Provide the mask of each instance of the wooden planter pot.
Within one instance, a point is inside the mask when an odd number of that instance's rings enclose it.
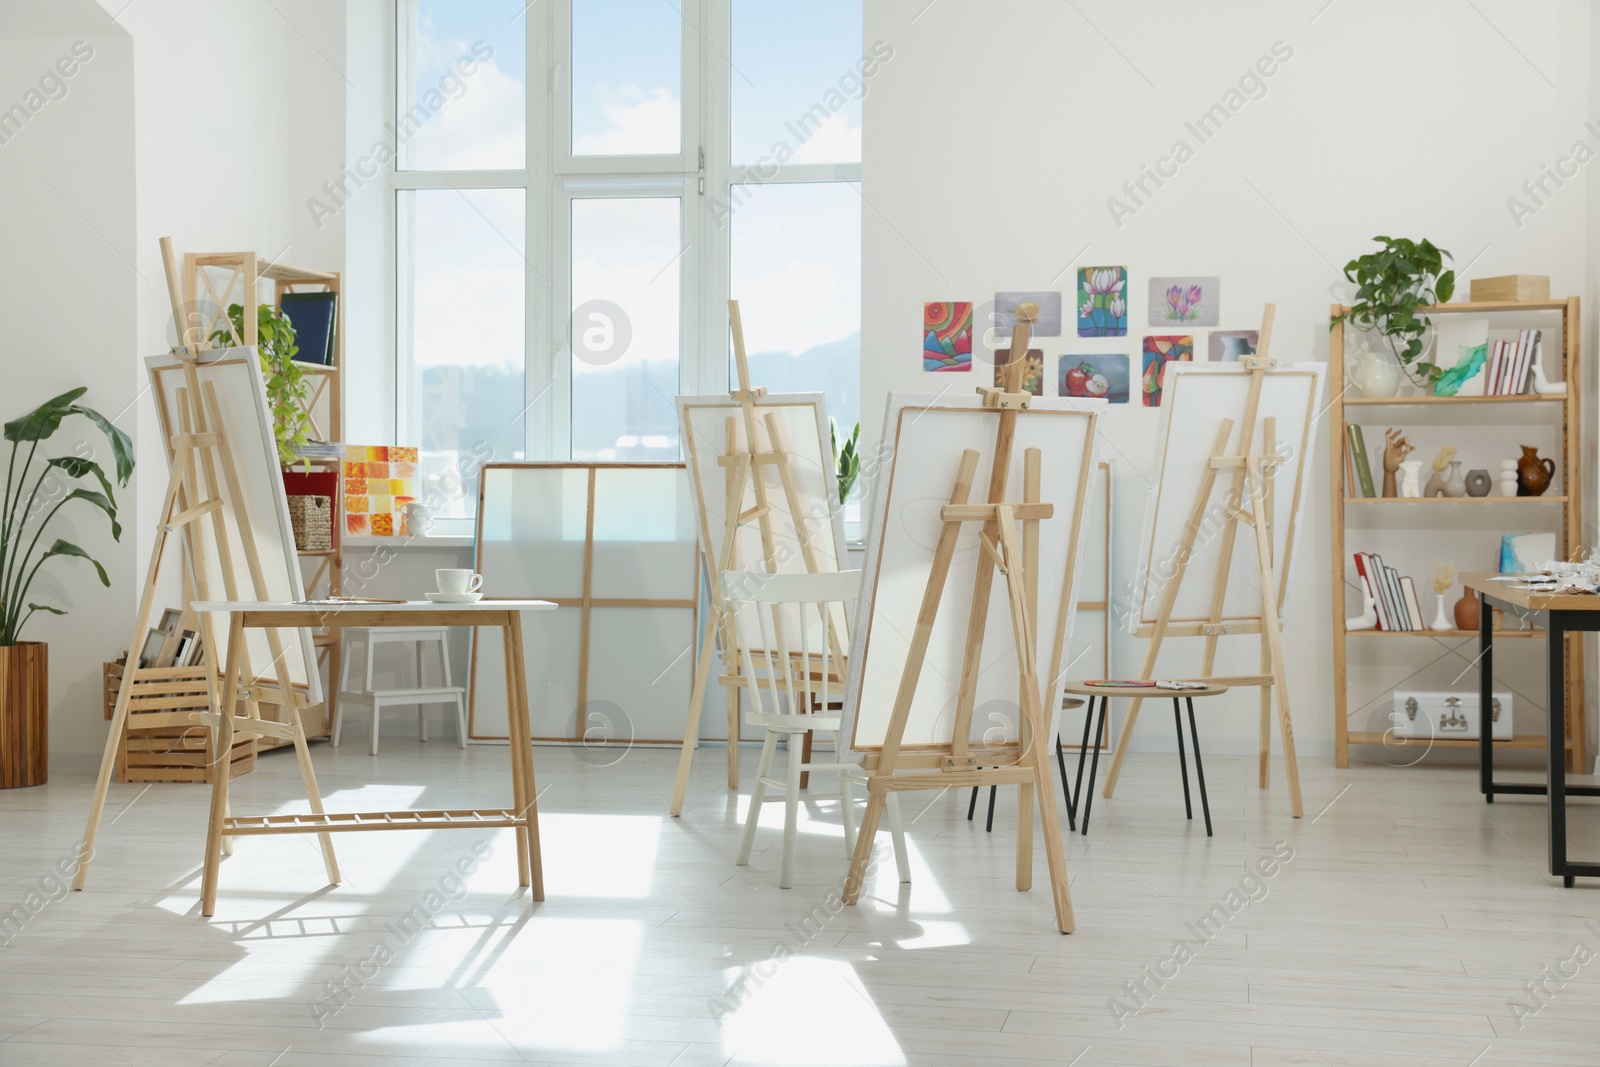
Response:
[[[28,787],[45,784],[47,780],[48,741],[48,651],[45,643],[26,642],[11,646],[0,646],[0,788]]]

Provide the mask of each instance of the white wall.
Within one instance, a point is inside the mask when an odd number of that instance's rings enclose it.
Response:
[[[5,213],[4,238],[0,240],[0,321],[6,325],[0,350],[0,421],[17,418],[43,401],[77,386],[90,387],[83,400],[132,433],[138,383],[132,360],[136,284],[133,216],[132,50],[130,41],[90,1],[56,5],[0,4],[0,110],[25,101],[63,56],[74,73],[47,87],[53,96],[0,144],[0,209]],[[51,743],[55,750],[87,750],[103,743],[100,664],[119,650],[137,588],[132,532],[134,487],[117,492],[124,528],[121,543],[113,541],[105,515],[87,504],[72,502],[57,515],[40,547],[59,536],[80,545],[106,567],[112,586],[102,586],[88,562],[54,559],[42,569],[28,599],[67,609],[65,618],[36,613],[21,636],[50,644]],[[114,478],[114,467],[105,438],[86,419],[67,420],[46,449],[49,455],[72,454],[85,446]]]
[[[932,391],[947,381],[920,372],[920,306],[928,299],[988,300],[999,289],[1060,289],[1068,309],[1067,337],[1040,339],[1051,382],[1058,353],[1125,351],[1136,376],[1145,328],[1143,286],[1150,275],[1220,274],[1223,328],[1254,329],[1268,300],[1278,305],[1273,351],[1285,360],[1328,358],[1328,304],[1346,296],[1338,266],[1369,249],[1374,233],[1429,238],[1453,252],[1467,274],[1549,273],[1554,294],[1594,294],[1586,250],[1587,174],[1569,182],[1518,228],[1505,202],[1582,136],[1591,104],[1589,5],[1573,0],[1531,5],[1494,0],[1476,5],[1357,0],[1284,4],[1259,0],[1207,7],[1143,0],[1102,7],[1022,0],[984,4],[875,0],[866,6],[866,42],[887,41],[895,54],[868,83],[863,137],[863,437],[876,439],[887,390]],[[1300,751],[1330,752],[1332,740],[1326,428],[1310,465],[1313,478],[1285,640]],[[1137,406],[1112,408],[1102,446],[1118,467],[1119,585],[1132,571],[1158,412]],[[1126,339],[1077,339],[1069,318],[1078,265],[1128,265],[1133,298]],[[1292,54],[1205,144],[1184,126],[1225,95],[1275,44]],[[1207,731],[1211,749],[1247,752],[1255,747],[1254,690],[1219,708]],[[1136,205],[1122,188],[1182,139],[1194,156]],[[1198,640],[1162,660],[1161,673],[1178,675],[1198,669]],[[1255,646],[1247,638],[1219,672],[1255,674]],[[1125,669],[1141,663],[1146,643],[1123,636],[1117,658]],[[1171,746],[1169,732],[1146,725],[1137,741]],[[1136,208],[1118,224],[1106,206],[1113,196]]]

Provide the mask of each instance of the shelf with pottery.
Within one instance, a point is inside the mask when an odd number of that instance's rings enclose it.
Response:
[[[1351,629],[1365,613],[1364,603],[1351,610],[1351,590],[1361,602],[1359,579],[1351,581],[1352,552],[1366,548],[1350,539],[1358,529],[1362,540],[1385,530],[1405,538],[1403,554],[1416,555],[1417,536],[1434,514],[1464,515],[1455,505],[1511,505],[1474,515],[1520,515],[1547,531],[1554,529],[1557,557],[1568,558],[1582,549],[1583,474],[1580,470],[1580,300],[1574,297],[1560,300],[1480,301],[1428,306],[1418,314],[1491,316],[1492,330],[1536,326],[1543,332],[1540,362],[1529,372],[1528,393],[1513,395],[1436,395],[1418,392],[1393,365],[1368,375],[1375,361],[1369,356],[1346,372],[1345,327],[1330,331],[1330,500],[1336,756],[1338,767],[1348,767],[1349,746],[1430,745],[1429,740],[1396,738],[1393,733],[1350,729],[1350,681],[1364,672],[1347,673],[1349,637],[1429,637],[1459,641],[1477,637],[1477,631],[1454,620],[1455,628],[1404,630]],[[1490,495],[1396,495],[1368,497],[1349,478],[1346,455],[1351,416],[1362,410],[1408,412],[1421,428],[1477,434],[1490,425],[1516,434],[1511,450],[1538,434],[1547,440],[1550,464],[1538,456],[1546,482],[1529,473],[1533,488],[1549,495],[1508,495],[1504,482],[1489,488]],[[1588,772],[1580,637],[1569,634],[1566,647],[1569,769]],[[1382,478],[1386,439],[1378,435],[1367,442],[1373,481]],[[1495,748],[1535,750],[1544,747],[1544,737],[1530,734],[1494,741]],[[1543,638],[1543,629],[1496,629],[1495,639]],[[1432,747],[1476,747],[1477,739],[1432,739]],[[1480,536],[1481,526],[1431,526],[1465,536]],[[1349,306],[1333,305],[1330,319],[1349,313]],[[1438,509],[1425,507],[1384,508],[1372,505],[1437,505]],[[1381,642],[1366,649],[1389,648]]]

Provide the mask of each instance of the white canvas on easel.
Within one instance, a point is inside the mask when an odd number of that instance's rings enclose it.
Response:
[[[940,511],[949,496],[951,476],[965,449],[976,449],[982,458],[970,499],[986,500],[990,473],[987,463],[996,446],[997,421],[978,397],[941,397],[891,394],[885,426],[894,441],[893,455],[873,489],[861,596],[855,622],[856,654],[852,656],[846,691],[844,733],[855,753],[869,753],[882,747],[940,530]],[[1018,419],[1009,484],[1022,486],[1025,450],[1038,447],[1044,454],[1040,500],[1055,504],[1055,514],[1041,522],[1038,585],[1040,596],[1035,655],[1040,667],[1043,707],[1058,708],[1081,583],[1068,580],[1081,571],[1087,538],[1081,536],[1081,501],[1096,470],[1091,415],[1103,409],[1103,402],[1034,397],[1031,408]],[[962,530],[931,638],[927,661],[903,739],[902,752],[949,746],[975,574],[983,554],[976,525]],[[1015,648],[1009,615],[998,607],[988,613],[969,740],[1015,742],[1018,704]],[[991,599],[1003,605],[1004,589],[996,585]]]
[[[1291,815],[1303,815],[1281,632],[1296,536],[1305,498],[1306,467],[1320,405],[1324,364],[1311,362],[1278,367],[1269,353],[1275,306],[1265,308],[1257,353],[1233,365],[1175,363],[1167,366],[1156,446],[1156,475],[1146,512],[1130,615],[1130,631],[1151,640],[1139,678],[1150,679],[1165,638],[1190,636],[1205,638],[1201,671],[1193,678],[1228,687],[1260,688],[1258,785],[1265,790],[1270,782],[1271,726],[1275,702]],[[1260,674],[1221,677],[1213,672],[1221,637],[1259,634]],[[1101,795],[1112,797],[1142,702],[1137,696],[1129,704]]]
[[[303,601],[305,594],[272,427],[261,380],[256,348],[205,349],[194,368],[202,387],[213,387],[222,424],[229,432],[232,459],[243,501],[236,501],[225,478],[219,488],[231,520],[225,525],[237,574],[225,576],[243,590],[255,589],[246,566],[250,556],[237,518],[246,516],[260,570],[261,588],[255,592],[258,600]],[[182,429],[178,391],[185,388],[185,366],[169,354],[145,359],[153,390],[162,434],[168,441]],[[322,702],[323,696],[310,630],[277,630],[284,654],[283,665],[290,683],[304,688],[308,705]],[[249,661],[260,678],[276,678],[267,630],[250,631],[246,638]],[[220,551],[204,554],[206,586],[217,596],[226,587]],[[227,633],[219,628],[216,633],[215,661],[225,662]]]

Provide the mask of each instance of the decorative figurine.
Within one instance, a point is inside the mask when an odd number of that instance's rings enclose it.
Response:
[[[1422,461],[1415,459],[1404,460],[1399,466],[1398,479],[1398,495],[1402,498],[1418,498],[1422,495],[1420,473]]]
[[[1468,495],[1475,498],[1486,497],[1493,486],[1493,480],[1487,471],[1482,469],[1473,469],[1465,475],[1465,488]]]
[[[1534,362],[1531,368],[1531,392],[1540,395],[1548,395],[1552,396],[1565,395],[1567,390],[1566,382],[1550,382],[1538,362]]]
[[[1461,482],[1460,492],[1451,492],[1453,478],[1456,482],[1460,482],[1459,463],[1452,460],[1457,451],[1456,446],[1448,445],[1442,448],[1432,462],[1433,475],[1429,479],[1423,490],[1423,496],[1430,498],[1441,496],[1455,496],[1464,495],[1465,487]],[[1446,475],[1446,470],[1454,464],[1456,469],[1452,475]]]
[[[1503,460],[1500,465],[1500,473],[1498,485],[1500,497],[1517,497],[1519,489],[1517,460]]]
[[[1385,434],[1386,445],[1383,460],[1384,475],[1382,495],[1385,499],[1397,497],[1396,476],[1401,462],[1415,450],[1402,431],[1390,427]]]

